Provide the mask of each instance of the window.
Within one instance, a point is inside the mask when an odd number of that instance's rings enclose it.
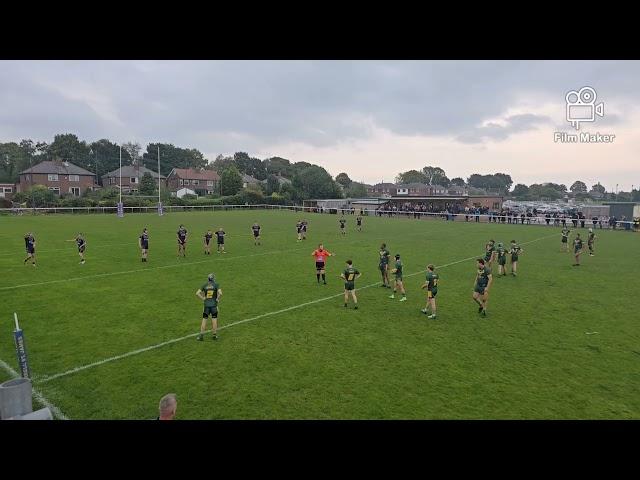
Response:
[[[12,193],[12,187],[5,187],[4,189],[4,193]]]
[[[69,175],[69,182],[79,182],[79,175]]]
[[[214,182],[210,180],[208,181],[207,182],[207,186],[212,187],[210,186],[214,186]]]
[[[55,193],[59,194],[60,191],[59,187],[49,187],[48,189],[55,192]]]
[[[114,177],[110,177],[109,180],[109,184],[113,185],[116,184],[116,178]]]
[[[195,185],[199,185],[199,180],[192,180],[192,184]]]
[[[58,174],[48,174],[48,181],[58,181]]]
[[[69,190],[69,192],[75,196],[79,196],[80,194],[80,188],[78,187],[70,187]]]
[[[183,185],[184,183],[183,184],[183,179],[180,179],[179,181],[179,185]]]
[[[214,192],[211,190],[207,190],[207,195],[212,195]]]
[[[136,177],[130,177],[130,183],[133,184],[137,184],[138,182],[138,178]]]

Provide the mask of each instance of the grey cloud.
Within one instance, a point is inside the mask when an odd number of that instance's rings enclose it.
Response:
[[[520,97],[532,94],[563,103],[565,92],[588,84],[593,86],[604,101],[632,102],[638,99],[637,83],[640,78],[640,62],[479,61],[66,61],[2,61],[0,70],[0,142],[25,137],[49,141],[55,133],[71,131],[88,140],[106,137],[118,141],[136,140],[140,142],[163,141],[208,151],[226,152],[258,149],[262,146],[290,142],[302,142],[317,146],[329,146],[345,140],[367,138],[372,133],[365,119],[370,119],[376,125],[402,135],[450,135],[465,143],[477,143],[481,138],[505,139],[511,134],[533,128],[541,119],[510,117],[508,126],[491,125],[478,129],[485,119],[500,116]],[[80,90],[97,99],[94,104],[74,97]],[[95,110],[96,106],[115,114],[122,124]]]
[[[487,139],[501,141],[506,139],[512,134],[526,131],[536,129],[539,124],[546,124],[551,123],[551,119],[545,116],[530,114],[519,114],[505,118],[505,125],[490,123],[466,132],[456,137],[457,141],[468,144],[480,143]]]

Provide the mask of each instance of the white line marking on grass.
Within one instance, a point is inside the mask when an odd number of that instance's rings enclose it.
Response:
[[[37,401],[49,409],[55,417],[61,420],[68,420],[69,418],[57,407],[50,402],[41,394],[39,390],[34,387],[32,387],[33,394]],[[11,367],[6,363],[0,359],[0,366],[11,375],[15,379],[21,376]],[[34,383],[32,379],[32,385]]]
[[[195,337],[200,333],[198,332],[177,338],[112,357],[81,366],[56,374],[50,376],[46,376],[39,380],[38,383],[45,383],[52,380],[118,360],[135,355],[159,348],[191,338]],[[289,307],[276,311],[266,313],[225,325],[218,328],[219,331],[230,327],[290,311],[343,296],[343,291],[336,294],[307,302]],[[435,267],[440,269],[474,259],[479,258],[478,254],[470,257]],[[525,245],[556,236],[556,234],[525,242],[520,245]],[[380,285],[380,281],[355,289],[358,291]],[[422,270],[405,276],[410,277],[424,273],[427,270]]]
[[[180,267],[208,263],[212,261],[214,257],[199,261],[186,263],[180,263],[158,266],[125,271],[113,272],[63,279],[54,280],[43,282],[10,286],[0,287],[0,291],[7,290],[60,283],[96,278],[127,274],[131,273],[146,272],[154,270]],[[306,247],[302,247],[297,249],[281,250],[265,252],[241,256],[218,258],[215,262],[224,261],[229,261],[252,257],[283,253],[287,253],[293,251],[301,250]]]

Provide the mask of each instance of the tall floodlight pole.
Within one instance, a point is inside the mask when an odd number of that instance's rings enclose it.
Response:
[[[161,198],[160,191],[161,187],[160,185],[161,181],[160,166],[160,155],[159,144],[158,146],[158,199],[159,203],[161,202]]]
[[[122,203],[122,148],[120,145],[120,155],[119,162],[120,160],[119,177],[119,187],[120,185],[119,191],[120,189],[119,198],[119,202]]]

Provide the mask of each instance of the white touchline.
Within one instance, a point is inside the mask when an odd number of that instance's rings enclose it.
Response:
[[[54,416],[61,420],[68,420],[69,418],[57,407],[50,402],[33,386],[33,395],[39,402],[50,410]],[[6,371],[14,378],[19,378],[19,374],[11,367],[6,363],[0,359],[0,366]]]
[[[177,338],[129,352],[77,367],[54,375],[46,376],[35,381],[39,384],[48,382],[52,380],[118,360],[152,350],[197,336],[199,332]],[[219,327],[218,330],[222,330],[234,326],[297,309],[310,305],[322,302],[338,297],[343,296],[343,292],[337,294],[296,305],[276,311],[266,313],[253,317],[235,322]],[[477,258],[478,255],[445,264],[440,266],[436,266],[438,269],[447,267]],[[556,236],[556,234],[521,243],[524,245]],[[369,288],[381,284],[377,282],[355,289],[357,291]],[[405,276],[410,277],[424,273],[427,270],[422,270]]]

